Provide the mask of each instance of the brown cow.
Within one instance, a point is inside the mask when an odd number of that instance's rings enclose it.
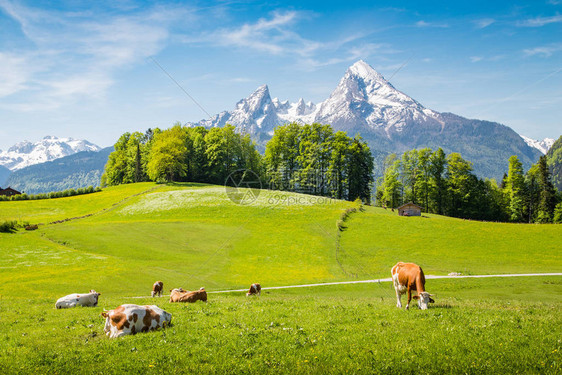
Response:
[[[392,278],[396,293],[397,301],[397,307],[402,308],[401,295],[407,292],[408,294],[408,301],[406,309],[409,309],[409,304],[412,299],[412,291],[417,291],[417,295],[413,297],[413,298],[418,300],[418,307],[423,310],[428,309],[428,303],[434,303],[434,301],[431,297],[432,295],[425,291],[425,278],[421,267],[413,263],[407,263],[399,262],[391,269]]]
[[[163,283],[162,281],[158,281],[153,284],[152,295],[152,297],[155,297],[157,294],[160,298],[162,295],[163,287]]]
[[[261,286],[259,283],[255,283],[251,285],[249,290],[246,294],[246,296],[257,295],[261,295]]]
[[[186,291],[181,288],[175,289],[170,290],[171,293],[170,298],[170,302],[186,302],[193,303],[199,300],[204,301],[202,302],[207,302],[207,294],[204,288],[202,287],[197,291]]]

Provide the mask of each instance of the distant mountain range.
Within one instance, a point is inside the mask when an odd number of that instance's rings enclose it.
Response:
[[[109,147],[96,151],[83,151],[48,162],[32,165],[18,170],[10,174],[5,184],[0,186],[9,186],[19,191],[29,194],[47,193],[47,192],[92,186],[96,187],[100,185],[100,179],[109,155],[114,149],[113,147]]]
[[[2,166],[0,166],[0,187],[1,187],[5,186],[5,182],[6,182],[11,172],[10,170]]]
[[[83,151],[98,151],[102,148],[85,140],[77,140],[70,138],[59,138],[52,136],[45,136],[42,140],[33,143],[28,141],[24,141],[16,144],[5,151],[0,151],[0,165],[13,171],[21,169],[31,165],[47,162]]]
[[[551,138],[546,138],[541,141],[532,139],[522,135],[521,136],[527,144],[531,147],[535,148],[540,151],[541,151],[541,153],[546,155],[549,150],[553,145],[555,141],[555,139]]]
[[[546,150],[548,143],[532,142],[528,138],[524,139],[509,127],[493,122],[465,118],[451,113],[441,113],[428,109],[412,98],[394,88],[384,77],[363,61],[358,61],[349,68],[329,98],[318,104],[306,102],[302,99],[295,103],[271,98],[267,84],[261,86],[247,98],[240,100],[232,111],[224,111],[209,119],[188,124],[194,126],[216,127],[231,123],[240,131],[248,132],[263,147],[277,125],[290,122],[330,124],[336,130],[345,131],[352,136],[358,133],[368,142],[379,165],[387,153],[400,153],[413,148],[431,147],[432,149],[443,148],[445,152],[460,152],[464,158],[473,162],[475,171],[479,176],[500,179],[507,170],[508,158],[512,155],[517,155],[525,168],[529,168]]]
[[[536,162],[541,154],[546,154],[554,142],[550,137],[540,141],[519,135],[507,126],[493,122],[469,119],[450,113],[440,113],[426,108],[412,98],[394,88],[384,77],[363,61],[358,61],[349,68],[329,98],[318,104],[299,99],[296,103],[271,98],[268,86],[263,84],[247,98],[240,100],[232,111],[224,111],[209,119],[188,125],[211,127],[223,126],[228,123],[236,126],[237,130],[251,134],[262,151],[277,125],[291,122],[331,124],[334,129],[345,131],[352,136],[358,133],[369,143],[378,167],[376,171],[380,176],[383,158],[390,153],[400,153],[413,148],[430,147],[434,150],[441,146],[447,153],[460,152],[464,158],[473,162],[475,171],[479,176],[500,179],[507,170],[508,158],[517,154],[526,169]],[[0,186],[5,187],[9,186],[31,194],[99,184],[99,180],[112,147],[101,150],[99,146],[84,140],[47,136],[38,142],[23,141],[0,153]]]

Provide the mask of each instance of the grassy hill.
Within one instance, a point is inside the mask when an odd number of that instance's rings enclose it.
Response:
[[[91,214],[95,215],[59,224],[42,226],[39,231],[0,236],[0,247],[10,250],[0,262],[17,279],[21,273],[17,265],[24,263],[33,276],[26,275],[24,284],[34,285],[28,293],[57,295],[71,288],[92,288],[109,292],[127,290],[134,295],[144,294],[155,279],[164,279],[167,285],[194,289],[203,286],[211,290],[245,287],[256,279],[268,286],[359,279],[389,276],[389,269],[399,260],[418,262],[430,274],[461,272],[466,274],[559,271],[562,263],[559,240],[562,233],[562,226],[483,223],[430,215],[426,217],[398,217],[395,212],[370,207],[349,217],[347,231],[339,232],[336,223],[343,211],[354,203],[295,194],[263,191],[253,205],[239,205],[230,201],[222,187],[197,184],[183,184],[167,186],[144,183],[109,188],[100,193],[55,200],[2,202],[1,218],[44,223]],[[55,286],[35,284],[47,274]]]
[[[199,184],[160,185],[145,183],[108,188],[99,193],[51,200],[0,202],[0,221],[11,219],[45,224],[36,231],[0,234],[0,315],[10,328],[0,332],[0,372],[82,373],[167,372],[325,373],[330,372],[378,373],[382,372],[411,373],[421,368],[428,373],[458,372],[477,373],[535,372],[556,373],[561,371],[562,278],[556,277],[472,280],[428,280],[426,289],[436,294],[436,305],[427,312],[397,310],[391,283],[264,291],[259,299],[245,298],[242,293],[209,294],[209,304],[169,304],[166,299],[130,298],[149,294],[152,282],[163,279],[165,290],[175,287],[213,291],[248,287],[253,281],[269,286],[388,277],[391,266],[400,260],[418,262],[428,274],[488,274],[518,272],[562,272],[562,226],[486,223],[428,215],[421,217],[398,217],[396,212],[370,207],[351,214],[342,233],[335,224],[353,203],[303,195],[263,190],[253,205],[239,205],[230,201],[223,187]],[[103,322],[98,313],[125,303],[155,303],[173,314],[173,326],[164,331],[109,341],[103,334]],[[101,292],[100,307],[54,310],[54,303],[59,296],[91,289]],[[57,225],[48,223],[72,218]]]

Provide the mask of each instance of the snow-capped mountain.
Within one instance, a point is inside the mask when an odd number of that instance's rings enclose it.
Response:
[[[13,171],[21,169],[28,166],[54,160],[59,158],[77,153],[83,151],[100,151],[100,147],[85,140],[76,140],[72,138],[59,138],[52,136],[46,136],[41,140],[34,143],[27,141],[20,142],[11,147],[6,151],[0,151],[0,165],[1,165]]]
[[[261,86],[247,98],[239,101],[233,111],[225,111],[209,119],[189,124],[208,127],[223,126],[228,123],[236,126],[237,130],[247,132],[262,144],[273,134],[274,127],[290,122],[330,124],[336,130],[342,130],[353,136],[358,133],[367,140],[373,152],[381,157],[392,152],[399,153],[414,148],[430,147],[434,149],[441,147],[446,152],[460,152],[464,158],[473,162],[475,171],[482,176],[500,179],[506,169],[508,157],[517,154],[526,168],[537,161],[540,151],[528,145],[520,136],[507,126],[492,122],[469,119],[450,113],[440,113],[427,108],[412,98],[398,90],[379,73],[364,61],[360,60],[348,68],[338,85],[326,100],[316,105],[301,98],[296,104],[271,98],[268,85]]]
[[[411,122],[439,122],[438,113],[424,107],[418,102],[396,89],[377,72],[361,59],[350,67],[328,99],[316,105],[301,98],[295,103],[271,98],[268,86],[263,84],[247,98],[238,102],[235,109],[230,112],[225,111],[211,118],[192,125],[200,125],[208,127],[223,126],[228,123],[252,133],[263,132],[271,134],[275,126],[288,122],[308,123],[317,122],[330,124],[339,130],[350,130],[364,128],[375,130],[383,129],[389,135],[392,129],[399,131]]]
[[[425,108],[418,102],[396,89],[368,64],[361,60],[350,67],[328,99],[319,105],[319,110],[315,117],[315,122],[332,124],[336,128],[343,130],[361,129],[384,130],[389,137],[393,130],[399,132],[411,122],[419,122],[436,121],[438,114]]]
[[[551,138],[546,138],[541,141],[532,139],[528,137],[521,135],[520,135],[522,139],[526,142],[526,144],[540,151],[541,153],[545,155],[555,142],[555,139]]]

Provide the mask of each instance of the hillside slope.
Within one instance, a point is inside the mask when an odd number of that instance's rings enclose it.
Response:
[[[433,215],[426,217],[398,217],[395,212],[371,207],[350,215],[345,232],[339,232],[336,223],[346,208],[352,207],[353,203],[304,195],[263,190],[254,204],[245,206],[231,202],[222,187],[197,184],[159,185],[144,183],[116,187],[89,195],[43,201],[0,202],[0,211],[4,217],[43,223],[95,213],[95,215],[58,224],[41,226],[39,231],[0,235],[0,250],[4,255],[1,259],[0,294],[54,296],[70,289],[96,289],[108,294],[126,292],[131,295],[144,295],[156,279],[164,280],[166,286],[193,289],[203,286],[210,290],[239,289],[257,281],[268,286],[387,277],[391,266],[398,261],[415,261],[422,265],[427,273],[442,274],[461,272],[469,274],[523,272],[559,272],[562,268],[562,246],[558,240],[562,235],[562,226],[486,223],[454,219]],[[7,289],[7,280],[18,283],[18,290]]]

